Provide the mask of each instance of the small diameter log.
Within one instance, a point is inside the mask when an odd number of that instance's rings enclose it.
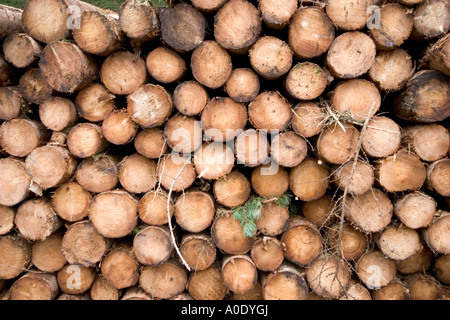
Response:
[[[155,160],[149,159],[137,153],[131,155],[126,157],[118,164],[119,180],[122,187],[127,191],[131,193],[137,193],[135,194],[146,193],[156,186],[157,180],[156,169],[157,165]]]
[[[193,161],[197,175],[197,177],[212,180],[219,179],[232,171],[235,161],[235,157],[232,148],[226,144],[219,142],[212,142],[210,143],[204,142],[200,148],[194,153]]]
[[[115,106],[115,97],[103,84],[99,83],[95,83],[78,92],[74,101],[77,110],[80,116],[88,121],[93,122],[98,122],[102,121],[114,110]]]
[[[400,149],[398,152],[391,156],[382,160],[381,162],[374,165],[375,171],[375,177],[378,184],[388,192],[412,191],[419,190],[425,182],[426,174],[426,170],[425,165],[418,156],[405,149]]]
[[[96,278],[90,289],[89,294],[92,300],[99,300],[103,301],[108,300],[119,300],[120,296],[120,291],[113,286],[103,275],[99,274]]]
[[[328,226],[334,223],[335,220],[334,211],[336,204],[333,198],[329,195],[325,195],[317,199],[306,202],[301,203],[301,211],[306,219],[310,221],[316,225],[320,229],[325,226]]]
[[[102,156],[97,159],[89,158],[83,159],[80,164],[79,164],[75,173],[75,179],[83,189],[89,192],[98,193],[104,192],[112,189],[118,184],[118,177],[116,165],[116,161],[108,156]]]
[[[258,75],[252,69],[246,68],[237,68],[232,71],[230,76],[224,86],[224,90],[234,101],[243,103],[252,101],[259,94],[260,90],[260,83]]]
[[[89,218],[92,223],[99,233],[108,238],[120,238],[130,234],[137,224],[137,203],[138,203],[137,199],[127,192],[120,190],[115,190],[102,193],[93,198],[89,207]]]
[[[424,240],[421,239],[421,242],[417,252],[410,257],[404,260],[399,261],[395,261],[396,266],[399,273],[407,275],[422,272],[429,270],[432,263],[433,253]]]
[[[67,294],[75,295],[84,293],[88,291],[91,287],[96,277],[96,269],[89,267],[84,267],[79,265],[73,264],[66,264],[62,269],[57,272],[57,282],[59,287],[61,291]]]
[[[2,149],[12,156],[21,157],[25,157],[38,147],[45,143],[45,142],[48,137],[48,130],[38,121],[19,118],[13,118],[15,119],[8,120],[2,123],[0,127],[0,145]]]
[[[237,293],[244,293],[250,290],[255,286],[258,279],[258,271],[256,267],[251,258],[247,255],[233,255],[229,256],[224,256],[222,263],[222,275],[224,282],[225,287],[232,292]]]
[[[180,113],[177,113],[167,121],[164,126],[164,136],[168,146],[172,149],[173,152],[180,153],[187,155],[197,150],[202,145],[202,123],[194,117],[184,115]]]
[[[408,53],[408,52],[400,48],[396,48],[389,51],[378,51],[373,64],[367,73],[370,79],[381,91],[388,92],[397,91],[403,88],[406,83],[413,74],[414,70],[412,58]]]
[[[22,110],[28,109],[28,104],[27,102],[17,89],[16,87],[0,87],[0,120],[10,120],[16,118],[20,115]]]
[[[231,140],[238,136],[243,130],[247,122],[247,110],[244,103],[238,103],[228,97],[216,97],[208,101],[201,115],[202,129],[206,137],[214,141],[226,141]]]
[[[351,279],[345,290],[344,294],[338,299],[341,300],[372,300],[372,297],[369,290],[361,283],[359,281]]]
[[[326,230],[326,236],[324,236],[329,244],[332,250],[338,254],[338,256],[346,261],[355,261],[359,259],[366,251],[368,247],[369,242],[365,234],[357,229],[349,223],[344,222],[341,230],[340,223],[334,224]]]
[[[44,198],[37,198],[23,202],[18,208],[15,218],[15,224],[17,229],[24,238],[30,241],[44,240],[59,229],[62,225],[62,221],[56,213],[48,200]]]
[[[12,76],[13,66],[7,62],[3,54],[1,52],[0,55],[0,86],[6,86],[10,85],[12,81],[11,76]]]
[[[425,40],[438,37],[446,34],[450,28],[450,14],[448,1],[442,0],[428,0],[421,3],[416,6],[413,13],[414,27],[412,34],[413,39]]]
[[[25,168],[25,165],[23,161],[17,160],[10,158],[0,159],[0,171],[3,173],[0,176],[0,205],[9,206],[13,206],[20,203],[28,197],[30,193],[30,188],[32,185],[31,177]]]
[[[186,269],[181,266],[177,261],[167,261],[160,265],[156,266],[146,266],[141,270],[139,280],[139,286],[145,290],[149,295],[157,299],[169,299],[183,292],[187,286],[188,276]]]
[[[180,244],[180,250],[181,254],[191,269],[197,271],[205,270],[206,269],[213,265],[217,255],[215,246],[211,238],[206,231],[201,233],[186,233],[184,234]]]
[[[168,223],[167,202],[168,201],[166,192],[162,191],[152,191],[147,192],[139,201],[138,206],[138,212],[140,220],[146,224],[160,226],[164,225]],[[169,214],[172,219],[174,212],[174,205],[172,199],[170,199],[169,204]]]
[[[222,87],[226,82],[230,76],[233,68],[230,54],[215,41],[210,40],[206,40],[192,52],[190,66],[194,79],[203,85],[211,89],[216,89]]]
[[[298,57],[304,59],[309,59],[321,56],[323,54],[328,50],[335,38],[335,29],[332,22],[324,10],[318,7],[310,6],[312,7],[301,7],[295,12],[289,25],[288,36],[288,42],[294,53]]]
[[[180,80],[186,72],[186,62],[177,52],[170,48],[163,46],[161,46],[154,49],[147,55],[146,62],[147,69],[150,75],[157,81],[161,83],[171,83]]]
[[[221,270],[219,266],[214,263],[212,266],[204,270],[194,272],[190,273],[187,285],[187,289],[190,295],[196,300],[223,300],[228,293],[228,289],[224,286],[224,282],[222,277]]]
[[[79,123],[70,129],[67,138],[67,144],[68,148],[72,154],[76,157],[81,158],[87,158],[104,151],[107,145],[107,142],[103,135],[101,127],[96,124],[87,122],[85,123]]]
[[[252,68],[263,78],[269,80],[274,80],[279,78],[286,74],[291,68],[293,61],[293,54],[289,45],[284,41],[279,38],[272,36],[265,36],[258,39],[253,45],[249,51],[249,57]]]
[[[321,161],[313,158],[307,158],[289,172],[289,188],[294,194],[298,198],[303,201],[310,201],[318,199],[325,195],[330,183],[330,173],[329,169],[322,165]]]
[[[23,32],[23,27],[21,22],[22,16],[23,11],[21,9],[5,5],[0,5],[0,40],[6,37],[10,34],[14,32]]]
[[[120,28],[127,37],[134,48],[138,49],[145,43],[155,38],[160,35],[160,20],[157,12],[157,8],[153,6],[150,2],[144,2],[137,0],[126,0],[120,7],[118,12],[119,14],[119,20]]]
[[[44,78],[40,69],[38,68],[30,68],[23,74],[19,80],[18,88],[22,96],[28,101],[35,104],[40,104],[49,99],[54,95],[54,89],[48,84]]]
[[[361,195],[355,196],[348,198],[346,207],[342,209],[347,220],[359,229],[366,233],[371,232],[380,232],[390,224],[393,213],[393,205],[387,194],[376,188],[374,188]]]
[[[337,186],[340,190],[344,191],[346,188],[348,193],[355,195],[360,195],[366,192],[371,188],[374,183],[374,171],[372,166],[367,162],[359,160],[356,162],[353,173],[354,159],[348,162],[333,170],[332,176],[332,180],[335,186]]]
[[[450,77],[450,35],[447,34],[434,43],[428,46],[425,54],[421,61],[423,63],[424,63],[431,69],[443,72]]]
[[[127,107],[128,113],[132,120],[144,128],[150,128],[162,125],[167,119],[171,113],[173,108],[172,96],[167,92],[165,88],[159,85],[151,84],[145,84],[136,89],[131,94],[127,96]]]
[[[14,233],[13,233],[0,237],[0,279],[4,279],[7,280],[15,278],[25,271],[28,268],[31,261],[31,245],[22,237]]]
[[[190,232],[195,233],[201,232],[205,230],[212,224],[215,214],[215,205],[213,196],[206,192],[193,190],[186,193],[184,193],[179,197],[175,203],[174,208],[175,209],[174,214],[175,219],[178,225],[183,229]]]
[[[74,103],[70,100],[66,98],[60,97],[53,97],[42,102],[39,107],[39,117],[41,122],[49,129],[53,131],[62,131],[67,128],[73,126],[77,122],[78,118],[78,114]]]
[[[207,21],[203,14],[193,6],[187,3],[180,3],[171,8],[167,8],[161,11],[159,15],[161,22],[161,38],[163,42],[178,52],[190,52],[199,46],[205,38],[205,34]]]
[[[379,289],[389,284],[394,278],[397,272],[396,266],[394,261],[384,255],[381,251],[377,250],[373,250],[368,252],[367,252],[360,257],[356,263],[355,267],[355,271],[359,279],[365,284],[367,288],[372,289]]]
[[[427,188],[444,197],[450,197],[450,158],[443,158],[445,159],[438,160],[430,164],[427,168],[427,177],[425,183]]]
[[[299,216],[291,216],[289,219],[289,224],[286,231],[281,236],[280,240],[283,244],[285,258],[296,265],[305,266],[312,262],[321,252],[323,248],[322,242],[322,238],[318,229],[314,224]]]
[[[343,260],[333,257],[318,257],[306,270],[306,279],[312,291],[322,297],[330,299],[338,299],[344,294],[344,290],[350,281],[351,275],[351,270]]]
[[[373,0],[356,1],[354,0],[331,0],[327,2],[325,9],[327,14],[333,23],[337,28],[345,30],[357,30],[363,28],[366,24],[371,14],[371,10],[368,10],[370,6],[374,4]]]
[[[118,244],[112,248],[110,252],[102,259],[101,266],[101,273],[113,286],[115,288],[120,290],[126,288],[131,287],[137,284],[139,279],[139,265],[133,254],[132,247],[126,244]]]
[[[351,79],[339,83],[332,92],[330,97],[330,101],[335,110],[342,114],[348,114],[348,116],[358,121],[363,121],[368,117],[372,117],[379,109],[381,105],[381,95],[378,89],[372,82],[362,79]]]
[[[123,295],[120,300],[143,301],[148,300],[153,300],[153,298],[137,285],[127,289]]]
[[[399,150],[401,143],[401,127],[393,120],[384,116],[378,116],[369,120],[364,136],[362,138],[361,146],[363,150],[369,157],[378,158],[385,158],[395,153]]]
[[[67,93],[72,93],[80,90],[86,87],[98,79],[98,66],[91,56],[85,53],[76,45],[72,43],[58,41],[48,44],[43,50],[39,62],[39,66],[43,76],[47,83],[56,91]]]
[[[59,292],[59,288],[56,275],[53,273],[38,273],[30,271],[15,281],[12,285],[10,289],[10,300],[54,300]]]
[[[158,179],[162,187],[168,190],[172,189],[172,191],[176,192],[185,190],[191,186],[194,182],[197,176],[194,165],[186,158],[178,156],[172,154],[168,154],[162,157],[157,168],[157,173]],[[184,168],[183,167],[187,160],[189,161]],[[175,177],[181,172],[178,178]]]
[[[214,19],[214,38],[222,47],[234,53],[241,54],[246,53],[259,37],[262,31],[262,24],[260,11],[250,2],[243,0],[231,0],[222,6],[215,16]]]
[[[207,91],[201,84],[196,81],[192,80],[188,80],[178,84],[173,92],[172,96],[174,105],[177,110],[181,113],[187,116],[193,116],[197,115],[201,113],[205,107],[209,99],[209,95]]]
[[[64,234],[61,245],[61,249],[64,256],[68,263],[79,265],[86,267],[94,267],[96,263],[101,261],[106,252],[109,248],[109,241],[106,239],[99,233],[91,222],[87,220],[83,220],[75,223],[69,226]]]
[[[269,28],[278,30],[287,27],[290,22],[292,17],[295,13],[298,7],[297,1],[293,0],[285,1],[281,3],[275,0],[258,0],[258,8],[261,13],[262,20]]]
[[[346,79],[359,77],[367,72],[372,66],[375,60],[376,52],[376,47],[374,41],[367,35],[358,31],[349,31],[343,33],[334,39],[327,53],[326,60],[326,65],[333,76]]]
[[[433,262],[432,270],[433,274],[437,280],[446,285],[450,285],[450,254],[445,254],[447,255],[441,255],[436,258]]]
[[[439,211],[436,216],[427,228],[422,231],[423,235],[426,242],[429,247],[433,252],[437,252],[443,254],[450,254],[450,235],[447,231],[450,225],[450,213],[445,211]]]
[[[419,229],[428,227],[436,213],[437,205],[435,199],[425,193],[420,191],[417,191],[404,194],[398,199],[394,201],[394,210],[395,214],[406,227],[413,229]]]
[[[420,245],[420,240],[419,233],[415,230],[402,225],[392,224],[384,229],[383,231],[374,235],[374,239],[379,249],[388,257],[396,261],[404,260],[411,257],[419,251]]]
[[[18,68],[26,68],[31,66],[35,64],[39,59],[41,53],[43,49],[43,45],[25,33],[16,32],[8,35],[3,42],[3,51],[5,59],[15,67]]]
[[[106,58],[100,68],[100,77],[102,82],[109,91],[116,95],[128,95],[145,83],[148,78],[145,61],[141,57],[137,57],[132,53],[128,51],[117,51]]]
[[[396,278],[389,283],[385,286],[378,289],[372,290],[373,300],[406,300],[410,299],[408,289],[404,282]]]
[[[402,133],[402,146],[413,152],[420,157],[422,161],[433,162],[438,160],[446,156],[450,145],[450,135],[448,130],[442,125],[435,123],[432,124],[416,125],[404,127]]]
[[[412,10],[397,3],[389,3],[382,6],[379,10],[379,26],[377,26],[370,28],[370,34],[376,45],[378,50],[391,50],[403,44],[409,37],[413,29],[413,17]]]
[[[14,226],[15,210],[12,208],[6,206],[0,205],[0,235],[4,235],[9,233],[13,228]]]
[[[255,222],[257,228],[260,233],[264,235],[274,237],[279,235],[284,232],[288,228],[289,222],[289,211],[287,207],[281,206],[276,203],[272,202],[262,203],[262,206],[260,216]]]
[[[212,239],[216,247],[223,252],[230,255],[245,254],[250,251],[254,243],[254,239],[245,237],[243,233],[243,228],[240,222],[232,217],[231,212],[226,211],[222,214],[218,214],[211,226],[210,233]]]
[[[259,166],[253,169],[251,175],[251,185],[253,189],[260,197],[267,198],[278,197],[285,193],[289,188],[289,173],[285,168],[275,165],[269,164]]]
[[[316,103],[307,101],[309,102],[300,102],[294,107],[293,111],[293,115],[291,120],[291,124],[292,130],[300,135],[305,138],[309,138],[314,136],[321,132],[326,115],[325,111]]]
[[[280,267],[284,260],[283,247],[282,243],[278,239],[274,237],[268,237],[264,236],[257,239],[254,243],[250,253],[250,256],[253,262],[259,271],[270,272],[276,271]]]
[[[353,157],[357,147],[358,141],[360,137],[360,133],[354,125],[347,123],[342,124],[342,128],[338,123],[333,123],[322,131],[319,136],[316,143],[318,157],[328,163],[341,165]]]
[[[405,279],[406,286],[409,292],[410,300],[437,300],[441,294],[442,286],[432,275],[425,273],[415,273],[417,274],[408,275]]]
[[[152,226],[147,226],[138,232],[134,238],[133,243],[133,252],[136,258],[141,264],[155,266],[161,265],[169,259],[173,250],[173,245],[169,231],[166,227]]]
[[[304,275],[304,271],[298,267],[290,263],[285,261],[273,272],[262,274],[261,286],[262,286],[264,300],[307,300],[309,295],[309,288]]]
[[[396,97],[393,105],[396,116],[409,121],[414,121],[424,123],[436,122],[444,120],[450,116],[450,104],[448,103],[450,92],[449,76],[435,70],[422,70],[417,72],[412,76],[403,89]]]
[[[42,241],[37,241],[33,243],[31,248],[32,252],[32,260],[33,266],[37,268],[41,271],[50,273],[59,271],[67,262],[65,257],[63,254],[61,245],[63,240],[63,234],[56,233],[51,235]]]
[[[320,96],[326,88],[327,84],[327,77],[324,71],[317,64],[310,62],[300,62],[291,69],[287,75],[285,85],[287,92],[294,98],[300,100],[312,100]]]
[[[217,11],[221,6],[227,2],[227,0],[191,0],[192,4],[198,9],[202,11],[210,13],[211,12]]]
[[[245,175],[238,171],[233,171],[219,179],[216,179],[213,184],[213,190],[214,196],[217,202],[222,205],[226,207],[231,208],[239,206],[243,204],[247,201],[250,196],[251,192],[251,186],[249,181]]]
[[[115,145],[123,145],[131,143],[134,139],[138,131],[138,126],[132,119],[126,108],[113,110],[103,121],[101,127],[103,136],[106,141]]]
[[[292,117],[292,109],[286,98],[276,91],[266,91],[261,93],[252,101],[248,104],[248,114],[250,123],[257,129],[264,130],[275,130],[284,131],[287,127]]]
[[[237,164],[243,164],[248,167],[255,167],[260,165],[268,160],[270,152],[270,147],[269,142],[267,137],[267,133],[263,131],[252,129],[247,129],[238,135],[235,141],[235,152],[236,156]]]
[[[94,11],[83,11],[79,18],[80,28],[73,28],[73,37],[79,47],[84,51],[90,54],[101,56],[107,56],[120,49],[125,42],[125,37],[120,28],[118,13]]]
[[[167,149],[167,143],[165,140],[163,132],[160,128],[151,128],[147,129],[144,129],[138,132],[134,140],[134,145],[137,152],[146,157],[152,159],[158,159],[162,155],[166,153]]]

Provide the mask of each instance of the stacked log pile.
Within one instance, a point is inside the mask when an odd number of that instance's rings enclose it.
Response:
[[[193,299],[198,300],[246,299],[437,300],[450,299],[450,34],[450,8],[447,0],[392,0],[388,2],[344,0],[313,1],[239,0],[144,1],[126,0],[117,13],[77,0],[28,0],[23,10],[0,6],[0,299],[119,300]]]

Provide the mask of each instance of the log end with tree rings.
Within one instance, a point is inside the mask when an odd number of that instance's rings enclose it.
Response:
[[[284,261],[275,271],[262,274],[261,285],[263,293],[263,298],[266,300],[308,300],[309,296],[309,287],[304,274],[304,270],[286,261]]]
[[[63,234],[59,232],[51,235],[42,241],[38,241],[34,242],[31,248],[32,252],[32,262],[35,267],[41,271],[50,273],[59,271],[67,262],[67,261],[63,254],[61,246],[63,238]]]
[[[20,77],[18,88],[22,96],[28,101],[35,104],[41,104],[46,100],[51,98],[54,94],[54,89],[48,84],[44,78],[40,69],[36,67],[34,68],[30,68]],[[0,95],[1,97],[1,90]]]
[[[301,210],[305,218],[313,223],[320,229],[326,226],[328,226],[334,223],[336,219],[334,212],[336,205],[336,201],[329,195],[325,194],[325,195],[315,200],[308,201],[301,204]]]
[[[394,201],[394,211],[396,215],[404,225],[412,229],[419,229],[428,227],[436,213],[437,207],[437,203],[432,197],[421,191],[416,191],[414,192],[409,192],[403,195]]]
[[[405,279],[406,286],[408,290],[410,299],[413,300],[436,300],[440,297],[442,290],[442,286],[431,274],[427,273],[417,273],[419,274],[408,275]]]
[[[412,37],[420,40],[424,40],[441,36],[446,34],[450,28],[450,14],[448,1],[442,0],[428,0],[417,5],[413,13],[414,28],[412,33]]]
[[[450,76],[450,35],[448,34],[443,36],[433,43],[428,46],[426,52],[425,56],[421,60],[421,62],[426,64],[429,68],[435,70],[440,71]]]
[[[142,196],[139,201],[138,206],[138,212],[140,220],[146,224],[160,226],[164,225],[168,223],[168,216],[173,217],[174,213],[174,204],[172,199],[169,200],[169,214],[167,211],[167,206],[168,198],[167,194],[163,191],[155,191],[151,190]]]
[[[412,151],[421,158],[422,161],[433,162],[443,158],[446,156],[449,149],[450,141],[450,135],[448,130],[443,125],[435,123],[428,124],[407,126],[403,128],[402,137],[402,146]]]
[[[356,1],[354,0],[331,0],[326,3],[325,9],[328,16],[336,27],[343,30],[358,30],[363,28],[366,24],[372,12],[368,10],[371,5],[375,4],[373,0]]]
[[[98,194],[91,202],[89,208],[89,219],[101,235],[108,238],[121,238],[131,233],[136,226],[138,218],[137,207],[138,202],[136,198],[127,192],[120,190],[115,190]]]
[[[220,267],[215,264],[210,267],[204,270],[190,273],[188,281],[186,288],[189,294],[196,300],[223,300],[229,291],[225,286],[222,276]]]
[[[357,121],[363,121],[368,117],[372,118],[379,109],[381,105],[381,94],[375,85],[370,81],[362,79],[351,79],[339,83],[332,91],[330,102],[335,110],[341,114],[345,114]]]
[[[333,182],[339,189],[343,190],[347,189],[347,192],[354,195],[358,195],[362,194],[366,192],[371,188],[374,183],[374,172],[373,168],[369,163],[362,161],[356,161],[352,160],[347,162],[341,166],[333,170],[332,178]]]
[[[260,197],[267,198],[278,197],[285,193],[289,188],[289,174],[287,170],[273,162],[261,165],[253,169],[251,175],[251,185],[253,189]]]
[[[307,155],[308,147],[305,139],[293,131],[286,131],[281,133],[271,140],[271,155],[274,160],[281,166],[290,168],[294,167],[298,165],[305,159]]]
[[[0,167],[2,174],[0,177],[0,205],[9,206],[13,206],[19,204],[29,196],[31,183],[31,176],[25,168],[24,162],[10,158],[2,158],[0,161]]]
[[[384,255],[381,251],[377,250],[372,250],[365,253],[360,257],[356,263],[355,267],[355,271],[358,277],[364,285],[370,289],[379,289],[387,285],[394,279],[397,272],[396,266],[394,261]]]
[[[194,152],[202,145],[202,124],[194,117],[184,115],[180,113],[176,113],[164,124],[164,137],[168,145],[173,152],[187,154]]]
[[[43,45],[25,33],[12,33],[7,37],[6,37],[3,43],[3,52],[6,60],[11,63],[14,67],[19,68],[26,68],[34,65],[38,60],[43,48]]]
[[[450,159],[446,158],[435,161],[427,167],[427,177],[425,183],[426,187],[430,190],[439,195],[443,197],[450,197],[450,185],[449,181],[450,173]]]
[[[193,161],[198,178],[199,177],[209,180],[219,179],[232,171],[235,161],[235,157],[232,148],[226,144],[218,142],[205,143],[194,153]]]
[[[320,133],[324,125],[324,122],[327,116],[325,112],[319,104],[315,102],[309,101],[307,102],[300,102],[294,107],[293,112],[291,123],[292,130],[300,135],[305,138],[309,138],[314,136]]]
[[[173,108],[173,103],[171,95],[167,92],[165,88],[159,85],[146,83],[142,85],[127,96],[127,107],[128,113],[132,120],[144,128],[150,128],[159,126],[165,122],[171,113]]]
[[[138,130],[138,126],[133,120],[130,115],[127,109],[123,108],[124,109],[116,109],[111,112],[103,121],[101,127],[102,133],[105,140],[112,144],[117,145],[123,145],[130,144],[135,138],[137,134]]]
[[[284,131],[287,127],[292,118],[292,109],[286,98],[276,91],[263,91],[255,99],[248,104],[248,114],[250,123],[257,129],[270,131],[271,130],[275,130]]]
[[[260,233],[266,236],[271,236],[275,237],[286,231],[289,223],[289,211],[287,207],[281,206],[276,203],[272,202],[268,202],[263,204],[261,209],[260,216],[255,222],[257,228]]]
[[[303,201],[310,201],[318,199],[325,195],[330,183],[330,171],[316,159],[309,158],[304,160],[290,171],[289,176],[289,188],[294,194],[298,198]]]
[[[118,183],[118,173],[116,165],[118,161],[108,156],[100,156],[98,159],[90,158],[83,159],[78,166],[75,173],[75,179],[87,192],[98,193],[105,192],[113,189]]]
[[[157,81],[161,83],[171,83],[180,80],[186,72],[186,63],[184,59],[175,51],[170,48],[164,46],[160,46],[151,51],[147,56],[146,61],[147,69],[150,75]]]
[[[111,284],[103,275],[100,275],[96,277],[96,278],[90,289],[89,293],[92,300],[119,300],[120,295],[120,291]]]
[[[192,52],[191,57],[190,66],[194,79],[206,87],[212,89],[217,89],[224,85],[230,76],[233,68],[230,54],[215,41],[211,40],[206,40]]]
[[[79,295],[84,293],[88,291],[91,287],[95,279],[96,275],[96,270],[92,267],[86,267],[74,264],[66,264],[63,268],[56,273],[57,281],[58,286],[62,293],[69,295]],[[73,276],[76,275],[76,277]]]
[[[199,271],[204,270],[212,266],[215,261],[217,257],[217,251],[215,246],[211,238],[207,232],[197,233],[191,233],[187,232],[189,233],[184,234],[180,244],[180,252],[186,262],[192,270]]]
[[[249,167],[255,167],[263,163],[265,163],[269,156],[270,152],[270,147],[269,142],[267,136],[264,132],[251,129],[249,129],[244,131],[238,135],[235,141],[235,148],[236,160],[238,164],[242,164]]]
[[[326,60],[326,65],[334,77],[347,79],[359,77],[366,73],[372,66],[375,60],[376,52],[376,47],[374,41],[367,35],[359,31],[349,31],[343,33],[334,39],[327,53]]]
[[[5,235],[7,234],[13,229],[14,225],[15,210],[13,208],[2,205],[0,205],[0,235]]]
[[[55,273],[39,273],[33,272],[33,269],[27,273],[16,280],[15,280],[10,289],[10,299],[15,300],[54,300],[59,292],[59,286],[56,277]]]
[[[204,231],[212,224],[215,214],[215,206],[213,196],[207,192],[194,190],[183,194],[177,200],[174,205],[174,216],[177,223],[184,230],[194,233],[198,233]]]
[[[450,213],[446,211],[439,211],[430,224],[427,228],[423,230],[423,235],[426,242],[430,248],[433,252],[437,252],[443,254],[450,254],[450,236],[447,231],[450,225]]]
[[[53,131],[62,131],[67,128],[75,125],[78,119],[78,114],[74,102],[68,99],[60,97],[53,97],[42,102],[39,107],[39,117],[41,122],[49,129]]]
[[[128,95],[145,83],[147,81],[148,77],[145,61],[140,57],[135,59],[134,54],[128,51],[117,51],[106,58],[102,64],[100,70],[100,77],[101,81],[109,91],[116,95]]]
[[[396,261],[401,261],[411,257],[419,251],[420,247],[420,237],[417,231],[401,225],[392,224],[387,227],[381,232],[374,235],[374,238],[380,250],[388,257]]]
[[[258,9],[260,10],[262,19],[267,26],[272,29],[279,30],[287,27],[290,22],[292,17],[295,13],[298,7],[297,1],[295,0],[284,1],[284,3],[280,3],[276,1],[272,0],[259,0],[258,3]]]
[[[91,196],[90,193],[83,189],[77,182],[73,181],[69,181],[59,186],[54,192],[52,196],[52,204],[57,214],[63,219],[70,222],[74,222],[79,221],[87,217],[89,204],[91,200]]]
[[[341,128],[337,123],[333,123],[322,131],[319,136],[316,143],[318,157],[327,163],[340,165],[349,160],[355,153],[360,135],[360,133],[354,125],[347,123],[343,124]]]
[[[225,256],[222,263],[222,275],[224,282],[225,287],[231,291],[235,293],[244,293],[250,290],[255,286],[258,279],[258,271],[255,265],[250,256],[246,255],[231,255],[229,256]]]
[[[199,82],[192,80],[188,80],[182,82],[177,85],[172,95],[175,108],[181,113],[188,116],[193,116],[201,114],[201,113],[207,104],[209,99],[209,95],[207,91]]]
[[[401,128],[393,119],[383,116],[378,116],[369,120],[366,131],[362,139],[361,147],[369,157],[380,158],[385,158],[397,152],[401,145],[401,137],[402,135]]]
[[[74,102],[78,112],[80,116],[88,121],[93,122],[99,122],[104,120],[115,108],[115,97],[103,84],[99,83],[95,83],[79,91],[76,96]]]
[[[134,140],[134,145],[137,152],[146,157],[152,159],[158,159],[162,155],[166,153],[167,149],[167,143],[164,137],[163,131],[159,128],[150,128],[138,131],[138,132]]]
[[[376,188],[374,188],[361,195],[356,196],[347,199],[346,206],[342,209],[347,220],[350,222],[360,230],[367,233],[374,232],[380,232],[390,224],[393,214],[393,205],[387,194]]]
[[[79,158],[87,158],[92,156],[100,152],[104,151],[107,145],[107,142],[103,135],[102,128],[96,124],[92,123],[79,123],[72,127],[69,131],[67,138],[67,145],[70,152],[75,156]]]
[[[149,159],[137,153],[131,155],[126,157],[119,163],[118,168],[119,174],[118,178],[121,185],[125,190],[131,193],[140,194],[148,192],[155,187],[158,181],[157,180],[156,170],[157,164],[155,160]]]
[[[418,250],[415,254],[408,258],[404,260],[400,261],[395,261],[398,272],[405,275],[417,273],[429,270],[432,263],[433,253],[432,251],[421,237],[420,245]]]
[[[394,278],[390,283],[385,286],[376,289],[372,289],[373,300],[409,300],[409,291],[406,286],[400,279]]]
[[[273,237],[268,237],[264,236],[257,239],[254,243],[250,253],[250,256],[255,265],[260,271],[267,272],[275,271],[284,261],[283,246],[281,242],[277,238]]]
[[[327,86],[327,77],[324,71],[317,64],[310,62],[300,62],[291,69],[287,75],[285,83],[286,89],[291,96],[298,100],[312,100],[318,98],[323,93]]]
[[[288,39],[289,44],[296,56],[303,59],[310,59],[321,56],[323,54],[328,50],[335,38],[335,29],[332,22],[322,8],[312,6],[310,7],[304,6],[306,7],[300,7],[294,14],[289,24]]]
[[[230,76],[224,86],[224,89],[228,96],[234,100],[234,101],[243,103],[252,101],[259,94],[260,90],[260,81],[258,75],[252,69],[248,68],[237,68],[232,71]]]
[[[248,179],[245,175],[238,171],[233,171],[221,178],[214,181],[213,188],[214,195],[217,202],[226,207],[232,208],[239,206],[243,204],[247,201],[250,196],[251,192],[251,187],[250,183]]]
[[[22,111],[28,109],[28,104],[20,92],[16,87],[0,87],[0,120],[11,120],[18,117]]]
[[[171,190],[175,192],[182,191],[188,188],[193,184],[195,180],[197,175],[193,164],[192,164],[191,160],[177,155],[171,154],[167,154],[161,158],[159,165],[157,167],[157,173],[158,179],[162,186],[167,190]],[[180,176],[176,178],[178,174]],[[186,165],[184,164],[188,161]]]
[[[139,264],[133,254],[131,245],[119,243],[113,247],[102,261],[101,266],[101,274],[118,290],[134,286],[138,283],[139,277]]]
[[[278,79],[287,73],[291,68],[293,60],[293,55],[291,49],[287,43],[277,37],[271,36],[265,36],[258,39],[253,45],[249,51],[249,57],[251,66],[262,78],[270,80]]]
[[[0,279],[8,280],[15,278],[24,272],[29,266],[31,262],[32,253],[31,250],[31,245],[22,237],[16,234],[12,233],[6,235],[0,236],[0,255],[2,258],[2,264],[0,267]]]
[[[231,0],[222,6],[216,14],[214,18],[214,38],[222,47],[231,52],[239,54],[246,53],[259,37],[262,31],[262,26],[261,15],[258,9],[250,2],[242,0]]]
[[[92,57],[84,52],[75,44],[67,42],[57,41],[49,44],[43,49],[39,63],[40,69],[47,83],[56,91],[66,93],[71,93],[83,89],[94,82],[98,79],[98,66]],[[60,59],[61,56],[66,58]]]
[[[170,234],[164,227],[154,226],[146,226],[137,233],[133,240],[133,252],[136,258],[141,264],[155,266],[161,265],[168,260],[171,255],[173,250],[173,246]]]
[[[361,231],[360,231],[348,223],[344,222],[342,230],[339,223],[334,224],[326,230],[326,238],[329,244],[338,255],[343,259],[347,261],[355,261],[359,259],[366,251],[368,247],[369,243],[367,236]]]

